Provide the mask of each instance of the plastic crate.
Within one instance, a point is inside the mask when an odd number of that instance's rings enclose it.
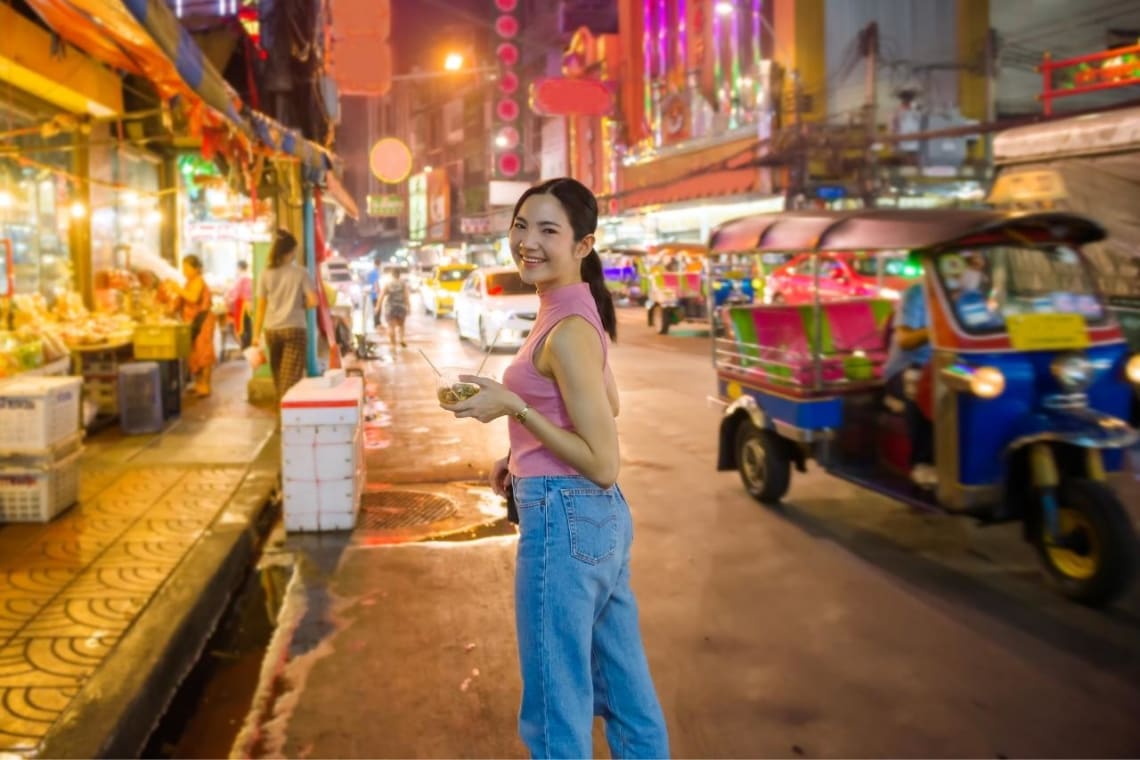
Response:
[[[184,324],[164,324],[162,325],[142,325],[136,328],[134,335],[134,357],[139,360],[170,360],[190,357],[191,345],[190,325]]]
[[[162,388],[159,365],[154,362],[139,362],[120,365],[118,379],[118,409],[121,429],[128,434],[139,434],[160,432],[164,423]]]
[[[14,378],[0,383],[0,450],[42,450],[78,432],[82,379],[77,377],[51,377],[30,376]]]
[[[78,500],[80,459],[81,451],[76,451],[65,458],[43,468],[0,466],[0,522],[47,522]]]
[[[163,407],[164,416],[168,419],[180,415],[181,411],[182,398],[184,391],[183,364],[181,360],[164,360],[159,362],[162,389]]]

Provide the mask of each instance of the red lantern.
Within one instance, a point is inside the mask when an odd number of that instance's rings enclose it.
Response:
[[[519,78],[513,71],[506,71],[499,80],[499,89],[503,94],[510,95],[514,94],[519,89]]]
[[[507,39],[512,39],[518,34],[519,28],[519,21],[513,16],[507,15],[503,15],[498,17],[495,24],[496,33],[501,37]]]
[[[521,161],[517,153],[504,153],[499,157],[498,166],[500,174],[510,177],[517,175],[521,168]]]
[[[517,8],[517,0],[495,0],[496,9],[504,13],[509,13],[513,11]]]
[[[505,126],[499,130],[496,140],[496,146],[506,150],[513,150],[518,146],[520,138],[518,130],[511,126]]]
[[[515,100],[508,98],[504,98],[499,101],[496,106],[496,114],[501,121],[513,121],[517,119],[520,112],[518,104]]]
[[[513,66],[517,64],[519,60],[519,48],[514,44],[506,41],[498,46],[496,52],[497,57],[501,63],[507,66]]]

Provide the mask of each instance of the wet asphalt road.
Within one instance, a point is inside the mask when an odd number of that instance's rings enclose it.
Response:
[[[1016,525],[983,529],[962,518],[917,513],[813,470],[796,476],[782,508],[762,509],[744,493],[735,474],[714,472],[718,410],[705,401],[714,388],[707,338],[657,335],[646,327],[641,310],[622,311],[620,340],[610,354],[622,393],[622,484],[635,516],[634,575],[646,644],[677,756],[727,757],[1022,756],[1140,756],[1140,593],[1135,591],[1105,612],[1082,609],[1052,595]],[[320,622],[320,645],[295,662],[297,694],[266,735],[278,734],[269,746],[290,756],[519,756],[524,752],[513,732],[519,690],[511,616],[512,538],[499,538],[453,546],[337,547],[320,594],[335,623]],[[369,377],[381,399],[369,442],[369,480],[375,486],[482,479],[491,460],[506,451],[505,426],[454,420],[435,405],[431,372],[415,350],[420,347],[438,364],[477,366],[480,351],[456,340],[453,322],[415,315],[409,325],[408,346],[371,363]],[[503,352],[488,361],[488,372],[499,376],[511,356]],[[296,636],[313,634],[301,619]]]

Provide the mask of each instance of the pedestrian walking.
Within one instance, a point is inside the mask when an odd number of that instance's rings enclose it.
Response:
[[[252,285],[252,279],[247,261],[239,260],[237,264],[237,273],[234,281],[226,296],[226,306],[233,332],[238,339],[240,347],[245,350],[252,344],[252,320],[250,309],[253,298]]]
[[[615,418],[619,409],[617,388],[608,363],[609,339],[616,338],[616,316],[597,252],[593,249],[598,203],[590,190],[576,180],[561,177],[527,189],[514,208],[509,238],[512,255],[524,281],[537,287],[541,303],[533,329],[500,383],[484,377],[462,376],[481,387],[475,396],[444,408],[458,416],[488,422],[507,415],[511,448],[507,456],[493,464],[490,486],[515,504],[520,528],[516,570],[516,623],[523,688],[519,732],[533,757],[591,757],[593,716],[603,716],[611,755],[616,758],[661,758],[669,756],[667,730],[642,643],[635,598],[630,586],[631,515],[617,481],[620,457]]]
[[[406,320],[410,306],[410,291],[407,284],[401,277],[402,271],[396,267],[392,272],[391,279],[383,286],[378,307],[382,311],[384,319],[388,329],[390,346],[394,349],[398,341],[400,346],[406,347],[404,333]]]
[[[316,308],[318,301],[317,292],[308,272],[295,262],[297,242],[294,236],[282,228],[277,234],[270,252],[268,266],[258,278],[254,330],[255,342],[267,349],[278,400],[305,375],[307,331],[306,309]]]
[[[217,360],[214,344],[216,318],[212,310],[212,295],[203,275],[203,263],[197,255],[188,255],[182,258],[182,271],[186,280],[185,285],[178,290],[177,308],[183,321],[190,325],[191,339],[191,350],[188,361],[189,370],[194,379],[194,393],[199,398],[210,396],[212,370]]]

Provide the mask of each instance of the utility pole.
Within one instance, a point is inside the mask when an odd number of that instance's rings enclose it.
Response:
[[[860,47],[865,60],[865,88],[864,123],[866,131],[865,157],[863,171],[862,194],[864,207],[874,207],[877,193],[878,176],[876,151],[877,133],[877,71],[879,59],[879,30],[877,22],[870,22],[860,34]]]
[[[797,205],[797,197],[805,192],[808,172],[807,146],[806,133],[803,117],[803,104],[804,98],[801,79],[798,70],[793,70],[792,75],[793,89],[792,87],[794,123],[794,155],[789,167],[785,199],[785,210],[794,210]]]

